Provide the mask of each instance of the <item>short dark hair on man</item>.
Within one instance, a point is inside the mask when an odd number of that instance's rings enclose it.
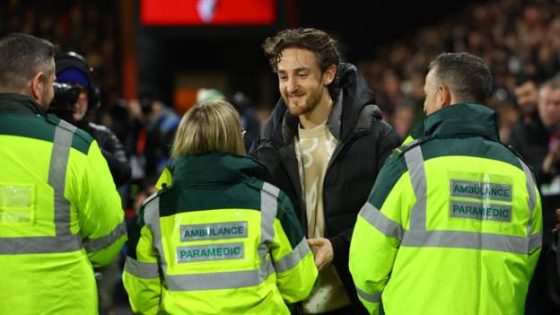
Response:
[[[31,35],[19,33],[13,33],[0,38],[0,87],[23,87],[38,71],[44,71],[49,77],[54,71],[54,63],[51,64],[57,49],[51,42]]]
[[[485,103],[487,99],[492,91],[493,79],[492,75],[487,65],[481,58],[465,52],[459,53],[445,53],[438,55],[436,59],[430,64],[429,68],[434,70],[435,77],[442,83],[448,86],[458,102]]]
[[[282,56],[282,50],[289,48],[297,48],[309,50],[314,53],[318,61],[320,69],[322,73],[332,65],[338,66],[340,62],[340,57],[337,48],[337,42],[325,32],[314,28],[297,28],[295,29],[289,29],[281,31],[274,36],[267,38],[262,45],[264,51],[274,72],[278,70],[277,66]],[[338,87],[338,79],[336,78],[328,87],[331,97],[335,98]]]

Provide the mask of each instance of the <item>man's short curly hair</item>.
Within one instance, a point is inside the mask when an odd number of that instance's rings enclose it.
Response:
[[[269,37],[263,42],[262,46],[266,56],[274,72],[278,72],[278,63],[282,56],[282,52],[288,48],[297,48],[309,50],[315,54],[322,74],[332,65],[338,66],[340,62],[340,58],[337,46],[337,42],[325,32],[314,28],[297,28],[295,29],[289,29],[281,31],[274,36]],[[328,87],[330,95],[334,100],[338,87],[338,77]]]

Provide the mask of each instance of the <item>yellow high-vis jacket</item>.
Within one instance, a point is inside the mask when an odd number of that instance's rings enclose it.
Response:
[[[486,106],[471,104],[457,104],[435,112],[424,120],[420,134],[414,135],[416,139],[396,150],[387,161],[380,172],[367,203],[363,207],[357,220],[351,241],[349,267],[361,300],[371,314],[379,314],[381,303],[386,315],[428,314],[433,315],[523,315],[527,290],[539,256],[542,237],[542,218],[540,198],[532,173],[527,166],[518,156],[499,141],[495,112]]]
[[[107,164],[96,142],[85,132],[53,116],[45,116],[36,104],[25,96],[14,94],[0,94],[0,237],[0,314],[34,315],[39,314],[73,315],[78,314],[97,314],[97,294],[93,267],[108,264],[117,255],[125,241],[126,235],[120,198],[111,177]]]
[[[147,199],[140,211],[137,231],[129,231],[129,255],[126,262],[123,278],[133,311],[139,314],[191,314],[195,315],[214,314],[226,315],[231,314],[290,314],[286,304],[303,300],[309,295],[318,273],[313,257],[288,197],[276,187],[260,180],[264,167],[249,158],[225,154],[209,154],[198,156],[186,156],[175,161],[172,167],[172,184]]]

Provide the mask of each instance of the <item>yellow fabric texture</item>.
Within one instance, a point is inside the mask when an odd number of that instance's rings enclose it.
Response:
[[[134,274],[125,268],[123,279],[134,312],[140,314],[255,314],[290,314],[285,302],[295,302],[304,299],[309,293],[318,274],[310,251],[290,269],[273,273],[261,283],[255,286],[221,289],[193,290],[171,290],[166,287],[165,278],[172,276],[192,276],[216,273],[231,273],[261,269],[261,261],[258,250],[261,237],[261,212],[253,209],[211,209],[213,210],[185,212],[159,218],[161,232],[163,258],[154,246],[153,232],[146,226],[142,227],[139,241],[136,250],[136,262],[149,264],[156,269],[159,261],[166,261],[165,275],[159,267],[155,277],[143,277]],[[177,250],[186,244],[181,241],[181,225],[227,224],[234,222],[247,222],[247,237],[220,239],[210,239],[191,241],[188,246],[209,246],[219,244],[241,243],[243,247],[243,257],[238,259],[196,261],[185,263],[178,260]],[[278,218],[274,220],[274,240],[268,244],[268,251],[264,263],[278,262],[294,252]],[[154,198],[151,202],[158,202],[158,198]],[[229,278],[225,274],[224,281]]]
[[[422,314],[445,315],[450,314],[475,315],[523,314],[526,293],[540,252],[540,247],[526,253],[521,253],[484,249],[454,247],[406,246],[397,237],[389,235],[360,215],[357,220],[351,244],[349,266],[357,288],[370,296],[380,295],[386,315]],[[532,235],[542,234],[542,218],[540,198],[536,187],[534,193],[536,197],[534,209],[528,209],[528,198],[527,181],[533,180],[526,177],[523,170],[501,161],[477,157],[445,156],[424,161],[426,180],[426,231],[462,231],[487,234],[490,238],[498,236],[518,238],[528,243],[527,226],[532,225]],[[484,220],[450,216],[451,201],[468,202],[473,198],[452,196],[450,185],[452,180],[479,181],[511,185],[512,201],[489,200],[483,199],[481,203],[503,205],[512,209],[510,220]],[[393,225],[400,226],[406,235],[410,230],[411,211],[416,202],[416,196],[408,169],[398,179],[379,209],[374,209]],[[380,303],[359,297],[371,314],[379,314]],[[371,195],[384,183],[376,182]],[[388,168],[384,167],[379,177],[384,176]],[[397,163],[395,159],[385,164]]]
[[[0,255],[0,314],[19,314],[23,315],[50,314],[97,314],[97,296],[92,264],[100,266],[107,264],[116,256],[126,239],[125,234],[113,243],[88,253],[84,248],[69,252],[63,252],[5,255]],[[32,200],[25,209],[16,210],[27,212],[30,219],[16,223],[4,216],[0,221],[0,243],[3,238],[50,237],[56,235],[54,212],[54,190],[48,183],[50,159],[53,148],[53,142],[44,140],[11,135],[0,135],[0,152],[2,167],[0,174],[0,187],[31,187]],[[120,198],[114,184],[107,164],[96,142],[91,142],[87,154],[71,147],[67,163],[64,196],[70,204],[70,218],[69,227],[72,234],[79,234],[84,242],[106,237],[124,222]],[[3,210],[10,209],[9,205],[5,203],[0,206]]]

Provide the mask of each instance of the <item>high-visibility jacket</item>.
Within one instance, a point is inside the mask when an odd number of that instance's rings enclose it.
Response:
[[[540,252],[542,234],[542,217],[540,199],[532,174],[526,164],[504,145],[499,143],[495,112],[488,107],[474,104],[458,104],[438,111],[425,119],[421,137],[400,148],[387,160],[376,181],[369,199],[358,216],[351,243],[349,266],[361,300],[371,314],[378,314],[381,301],[387,315],[415,314],[446,315],[503,315],[523,314],[526,292]]]
[[[113,182],[106,162],[96,142],[86,133],[53,116],[45,116],[36,104],[25,96],[13,94],[0,94],[0,310],[0,314],[34,315],[39,314],[97,314],[97,296],[93,267],[108,264],[118,253],[125,241],[126,235],[120,198]]]
[[[172,166],[173,184],[147,199],[140,211],[138,233],[129,232],[129,254],[125,266],[123,279],[133,311],[140,314],[283,314],[290,314],[285,303],[303,300],[310,293],[318,273],[312,255],[288,197],[276,187],[258,179],[265,168],[248,158],[226,154],[210,154],[206,155],[181,157]]]

